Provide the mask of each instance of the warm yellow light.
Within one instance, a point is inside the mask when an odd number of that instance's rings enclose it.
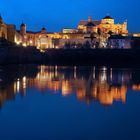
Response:
[[[40,48],[40,52],[45,53],[45,51],[41,49]]]
[[[55,46],[56,49],[59,49],[59,46]]]
[[[23,43],[23,46],[26,47],[28,45],[25,43]]]
[[[16,41],[16,44],[19,45],[21,43],[18,41]]]
[[[30,40],[30,44],[34,43],[32,42],[34,41]]]

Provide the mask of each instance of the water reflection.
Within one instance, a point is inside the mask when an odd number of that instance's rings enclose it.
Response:
[[[9,66],[1,67],[0,74],[0,106],[2,107],[6,100],[15,100],[18,93],[22,96],[26,96],[28,93],[28,89],[33,89],[37,90],[40,94],[46,94],[51,93],[62,94],[62,96],[67,96],[75,94],[77,99],[77,100],[85,102],[89,104],[92,102],[96,101],[103,105],[112,105],[114,101],[118,101],[124,103],[126,102],[126,97],[128,89],[135,90],[140,90],[140,69],[122,69],[102,67],[73,67],[47,66],[25,65],[19,66]]]

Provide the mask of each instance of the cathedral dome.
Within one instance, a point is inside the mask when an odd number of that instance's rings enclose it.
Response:
[[[45,27],[44,26],[41,30],[41,33],[46,33],[47,32]]]
[[[27,25],[22,22],[23,23],[19,26],[23,27]]]
[[[40,30],[46,30],[46,28],[44,27]]]
[[[110,16],[106,16],[102,19],[114,19]]]

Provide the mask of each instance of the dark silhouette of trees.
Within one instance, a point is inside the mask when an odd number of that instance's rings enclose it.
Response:
[[[140,49],[140,38],[134,38],[132,44],[131,42],[132,49]]]

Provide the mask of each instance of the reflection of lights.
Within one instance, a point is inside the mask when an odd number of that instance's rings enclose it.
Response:
[[[45,66],[41,65],[40,69],[42,70],[39,72],[43,73],[45,70]]]
[[[58,75],[57,70],[57,66],[55,66],[55,77],[59,76]]]
[[[16,82],[14,82],[14,94],[16,94],[17,90]]]
[[[71,91],[70,82],[68,81],[62,81],[62,95],[65,96],[66,96],[71,93]]]
[[[18,78],[17,85],[17,92],[19,92],[20,88],[20,82]]]
[[[138,91],[140,90],[140,85],[133,85],[132,88],[133,90]]]
[[[23,82],[26,82],[26,77],[24,75],[23,80]]]
[[[63,79],[65,79],[65,75],[63,73],[62,78]]]
[[[93,70],[93,79],[97,78],[96,77],[96,75],[95,70],[96,70],[94,65]]]
[[[101,81],[103,82],[107,80],[107,74],[104,70],[101,74]]]
[[[23,88],[26,89],[26,77],[24,75],[23,80]]]
[[[121,76],[122,80],[121,82],[123,83],[124,82],[124,78],[122,74],[122,78]]]
[[[103,67],[102,70],[105,71],[108,69],[105,67]]]
[[[76,79],[77,75],[76,71],[77,67],[75,65],[74,68],[74,79]]]
[[[99,100],[100,103],[104,105],[112,105],[113,103],[113,101],[122,101],[124,103],[126,102],[126,98],[127,88],[125,85],[123,85],[120,87],[109,87],[109,85],[107,84],[101,84],[98,88],[98,84],[96,85],[97,84],[93,85],[92,91],[92,95],[95,99]]]
[[[87,81],[85,77],[84,79],[83,75],[78,79],[74,79],[72,75],[73,73],[73,68],[71,71],[71,76],[69,80],[64,80],[62,79],[65,79],[65,73],[57,72],[59,69],[60,71],[59,67],[55,66],[51,67],[41,66],[43,67],[38,67],[40,68],[40,72],[38,73],[36,78],[33,81],[36,88],[40,90],[50,90],[55,92],[51,92],[53,93],[57,93],[56,91],[60,91],[61,89],[63,97],[64,96],[67,96],[72,93],[76,92],[76,96],[78,99],[79,100],[85,100],[88,102],[92,101],[94,99],[105,105],[109,105],[113,104],[113,101],[120,101],[125,102],[126,100],[126,96],[127,88],[123,85],[120,87],[114,87],[109,85],[107,81],[107,74],[108,74],[105,68],[103,69],[104,71],[97,72],[98,75],[99,73],[99,79],[97,79],[92,82],[91,83],[89,90],[88,91],[90,92],[86,92],[87,88]],[[17,79],[16,86],[17,91],[18,93],[20,89],[21,91],[21,86],[20,79]],[[23,85],[23,89],[25,89],[27,84],[27,80],[26,77],[23,77],[22,79]],[[94,76],[95,71],[95,67],[92,67],[93,73]],[[112,74],[111,74],[113,70],[111,68],[110,71],[110,77],[112,77]],[[139,87],[133,86],[133,89],[137,89]],[[56,72],[57,73],[57,77],[58,78],[54,77],[54,73],[56,76]],[[74,67],[74,72],[76,72],[76,67]],[[92,75],[90,75],[91,76],[92,78]],[[98,77],[97,75],[96,78]]]
[[[85,98],[86,94],[84,93],[86,93],[86,89],[84,88],[78,88],[77,91],[77,97],[79,100],[83,100]]]
[[[112,67],[110,70],[110,80],[112,81],[113,76],[112,71]]]
[[[40,79],[40,74],[38,72],[37,77],[37,79]]]
[[[93,87],[92,92],[92,96],[95,98],[97,98],[97,87]]]
[[[44,85],[48,87],[46,88],[49,88],[51,90],[55,91],[55,92],[61,89],[61,85],[60,81],[49,81]]]

